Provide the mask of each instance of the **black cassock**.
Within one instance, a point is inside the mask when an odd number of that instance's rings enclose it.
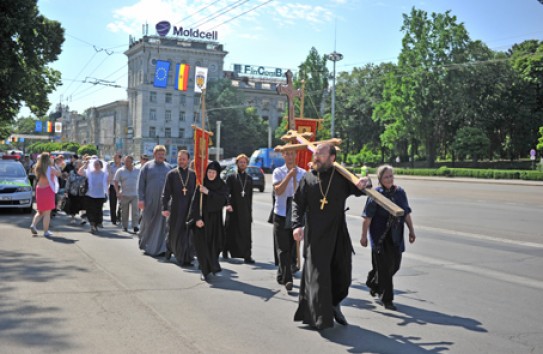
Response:
[[[252,238],[251,234],[252,214],[252,200],[253,192],[252,177],[245,172],[230,175],[227,179],[226,183],[228,187],[229,195],[229,204],[233,207],[233,212],[227,212],[225,224],[226,226],[226,236],[224,248],[223,252],[229,252],[232,258],[251,258]]]
[[[186,225],[186,221],[192,197],[194,194],[196,183],[196,176],[193,170],[176,168],[168,172],[165,183],[162,195],[162,210],[166,210],[170,211],[170,216],[168,220],[168,236],[166,242],[167,250],[175,255],[177,260],[180,265],[187,264],[192,261],[193,247],[190,237],[190,232]],[[183,187],[186,187],[186,193],[183,192]]]
[[[203,195],[202,206],[202,213],[200,213],[200,190],[197,188],[191,204],[191,209],[189,217],[189,223],[191,224],[194,234],[193,240],[198,260],[202,274],[206,276],[210,273],[220,272],[219,255],[222,250],[224,241],[224,227],[222,215],[222,208],[226,205],[227,197],[227,186],[221,181],[214,190],[209,189],[208,195]],[[199,228],[194,225],[197,220],[201,220],[205,223],[203,228]]]
[[[321,211],[321,201],[327,189],[332,174],[333,168],[320,174],[321,186],[320,189],[316,171],[311,171],[306,174],[301,181],[294,197],[292,219],[294,228],[305,225],[304,244],[304,262],[300,286],[299,305],[294,317],[294,321],[301,321],[319,329],[333,327],[333,311],[332,307],[338,305],[348,294],[348,290],[351,283],[352,259],[353,248],[348,232],[345,217],[345,201],[351,195],[363,195],[360,190],[336,171],[333,172],[333,178],[326,198],[328,202]]]

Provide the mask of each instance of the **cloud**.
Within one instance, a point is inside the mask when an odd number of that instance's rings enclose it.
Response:
[[[313,5],[298,3],[277,3],[273,5],[277,16],[272,18],[282,26],[292,26],[304,22],[306,22],[315,27],[322,24],[330,22],[335,18],[334,13],[329,9],[319,5]]]

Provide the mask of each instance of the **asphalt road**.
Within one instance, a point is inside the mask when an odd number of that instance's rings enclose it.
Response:
[[[543,289],[543,185],[520,185],[510,182],[498,183],[397,178],[397,183],[406,189],[412,207],[417,236],[416,243],[407,247],[400,272],[395,277],[397,311],[387,311],[369,295],[364,284],[370,261],[370,250],[360,247],[361,217],[365,197],[349,199],[348,223],[356,254],[353,260],[353,282],[349,296],[343,303],[343,311],[351,324],[317,332],[292,321],[297,302],[299,280],[290,295],[275,282],[271,225],[266,223],[271,203],[270,186],[262,193],[254,193],[253,254],[258,263],[250,266],[236,260],[222,261],[223,273],[206,283],[200,281],[197,270],[182,269],[173,264],[142,255],[137,246],[137,239],[107,222],[102,235],[92,236],[86,228],[69,225],[66,217],[60,216],[53,223],[54,239],[32,238],[28,229],[30,216],[0,210],[0,353],[78,352],[142,353],[157,352],[198,353],[344,353],[543,353],[543,308],[540,302]]]

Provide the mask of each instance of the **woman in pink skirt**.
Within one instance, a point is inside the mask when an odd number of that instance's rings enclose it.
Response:
[[[38,232],[36,228],[37,223],[43,218],[44,234],[45,237],[51,237],[52,233],[48,231],[51,215],[51,211],[56,208],[55,196],[58,191],[58,181],[57,177],[61,174],[58,170],[52,167],[52,165],[49,153],[44,152],[39,157],[36,167],[36,177],[37,179],[35,191],[37,210],[30,227],[33,236],[37,236]]]

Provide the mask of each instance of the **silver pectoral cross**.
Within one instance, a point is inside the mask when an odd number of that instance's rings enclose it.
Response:
[[[246,191],[242,190],[241,195],[243,198],[245,196],[245,192]]]

